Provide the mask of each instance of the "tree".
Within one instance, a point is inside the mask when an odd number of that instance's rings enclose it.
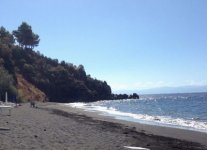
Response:
[[[36,46],[38,46],[40,40],[38,35],[33,33],[32,28],[32,27],[25,22],[23,22],[18,28],[18,30],[14,30],[13,33],[13,34],[16,38],[16,39],[20,46],[26,48],[30,48],[32,49]]]
[[[16,87],[15,87],[13,78],[4,68],[0,67],[0,94],[1,100],[4,96],[5,92],[8,92],[9,96],[16,96],[17,94],[17,92]]]
[[[8,32],[4,27],[0,27],[0,45],[4,45],[2,44],[9,46],[7,47],[11,47],[12,44],[14,44],[14,39],[13,35]]]
[[[82,79],[86,79],[86,73],[83,65],[79,65],[77,68],[77,76],[76,74],[77,78]]]
[[[4,27],[0,27],[0,56],[5,58],[9,58],[8,57],[11,53],[11,48],[14,43],[14,40],[13,35],[8,32]]]
[[[14,39],[13,35],[8,32],[4,27],[0,27],[0,52],[1,62],[1,66],[3,66],[10,72],[8,73],[13,73],[14,71],[12,60],[12,51],[14,44]]]

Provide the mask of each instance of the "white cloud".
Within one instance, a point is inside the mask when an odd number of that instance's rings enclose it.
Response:
[[[207,80],[202,80],[198,81],[194,80],[186,80],[185,83],[185,85],[194,86],[202,86],[207,85]]]

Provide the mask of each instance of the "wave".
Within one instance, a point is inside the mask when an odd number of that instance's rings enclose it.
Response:
[[[124,120],[136,122],[143,123],[158,125],[163,126],[169,126],[173,127],[189,129],[194,130],[198,130],[203,132],[207,132],[207,122],[203,122],[196,118],[189,119],[189,120],[181,118],[173,118],[169,116],[155,116],[144,114],[137,114],[125,112],[120,111],[113,107],[111,107],[99,106],[88,103],[72,103],[68,104],[64,104],[75,108],[79,108],[82,109],[86,111],[99,112],[100,116],[101,115],[113,116],[114,118]]]

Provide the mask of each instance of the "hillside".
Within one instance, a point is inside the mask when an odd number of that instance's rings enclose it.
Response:
[[[55,102],[77,102],[81,101],[88,102],[100,100],[116,99],[139,98],[138,94],[134,93],[132,95],[122,94],[117,95],[111,93],[111,88],[106,81],[97,80],[93,78],[88,74],[86,72],[83,65],[77,65],[63,61],[60,62],[56,59],[52,59],[45,56],[38,51],[32,50],[39,44],[40,40],[38,35],[33,32],[31,26],[24,22],[17,28],[19,29],[13,31],[12,34],[3,27],[0,27],[0,96],[0,100],[4,99],[5,93],[8,92],[10,101],[27,101],[32,99],[36,100],[41,101],[45,100]]]
[[[77,66],[72,64],[73,63],[60,62],[56,59],[52,59],[45,56],[37,52],[35,52],[32,48],[37,45],[32,45],[30,40],[28,45],[24,43],[16,46],[15,41],[13,34],[9,33],[4,27],[0,27],[0,69],[6,70],[11,76],[14,80],[13,84],[16,88],[16,92],[14,92],[7,90],[9,93],[10,99],[15,99],[14,97],[21,99],[27,100],[32,98],[38,100],[48,99],[49,101],[62,102],[87,101],[93,101],[103,99],[111,99],[111,88],[105,81],[101,81],[93,78],[85,72],[84,66],[82,65]],[[2,90],[1,97],[3,97],[4,93]]]

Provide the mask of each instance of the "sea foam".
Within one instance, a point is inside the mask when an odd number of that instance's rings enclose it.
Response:
[[[99,113],[101,115],[105,115],[115,117],[113,118],[141,123],[145,123],[150,124],[162,126],[167,126],[179,128],[183,128],[193,130],[198,130],[202,132],[207,132],[207,108],[206,110],[207,102],[207,93],[193,93],[191,94],[179,94],[157,95],[149,95],[141,96],[140,99],[111,100],[100,101],[91,103],[74,103],[66,104],[70,106],[83,109],[86,111],[90,111]]]
[[[123,120],[136,122],[141,123],[151,124],[155,125],[166,126],[189,129],[192,130],[196,130],[204,132],[207,132],[207,122],[202,122],[194,120],[187,120],[180,118],[174,118],[167,116],[154,116],[143,114],[137,114],[125,112],[118,111],[117,109],[112,107],[96,106],[92,104],[82,103],[72,103],[68,104],[64,104],[75,108],[79,108],[82,109],[86,111],[97,112],[101,115],[111,116],[115,118],[115,119],[119,119]]]

